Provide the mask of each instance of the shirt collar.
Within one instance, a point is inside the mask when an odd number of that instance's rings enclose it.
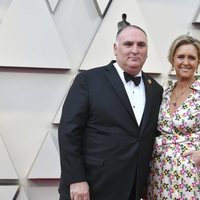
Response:
[[[200,79],[196,79],[196,81],[189,87],[192,89],[200,92]],[[168,87],[165,91],[166,91],[166,93],[172,92],[172,91],[176,85],[176,82],[175,82],[173,83],[172,84],[172,85]]]
[[[126,82],[124,76],[123,72],[124,74],[124,70],[119,66],[117,62],[113,63],[113,64],[117,71],[121,79],[125,84]],[[140,71],[136,76],[142,77],[142,72]]]

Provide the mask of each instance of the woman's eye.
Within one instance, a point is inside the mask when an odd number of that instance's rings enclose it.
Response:
[[[184,59],[184,56],[182,55],[177,56],[178,59]]]
[[[196,57],[192,56],[188,56],[190,57],[187,59],[194,61],[192,60],[196,60]]]

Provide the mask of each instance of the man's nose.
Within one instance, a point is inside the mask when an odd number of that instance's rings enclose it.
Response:
[[[133,54],[137,54],[139,51],[137,45],[133,45],[131,49],[131,51]]]

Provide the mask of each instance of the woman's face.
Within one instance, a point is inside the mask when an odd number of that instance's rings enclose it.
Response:
[[[194,45],[190,44],[185,44],[183,45],[182,45],[176,49],[173,59],[173,65],[175,69],[177,78],[186,79],[188,79],[193,78],[196,71],[198,67],[199,63],[198,53],[196,48]]]

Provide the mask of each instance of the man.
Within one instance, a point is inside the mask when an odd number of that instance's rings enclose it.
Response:
[[[119,21],[117,24],[118,30],[124,27],[125,26],[131,25],[130,24],[127,20],[126,22],[127,17],[126,13],[123,13],[122,16],[122,21]]]
[[[145,32],[138,26],[131,25],[122,28],[118,32],[114,49],[116,60],[105,66],[79,73],[70,89],[64,104],[59,129],[59,140],[61,164],[60,196],[60,200],[139,200],[142,194],[148,174],[149,162],[151,157],[153,141],[156,135],[157,119],[163,89],[154,79],[141,71],[143,65],[147,57],[147,37]],[[125,72],[133,76],[140,76],[137,86],[124,75]]]

